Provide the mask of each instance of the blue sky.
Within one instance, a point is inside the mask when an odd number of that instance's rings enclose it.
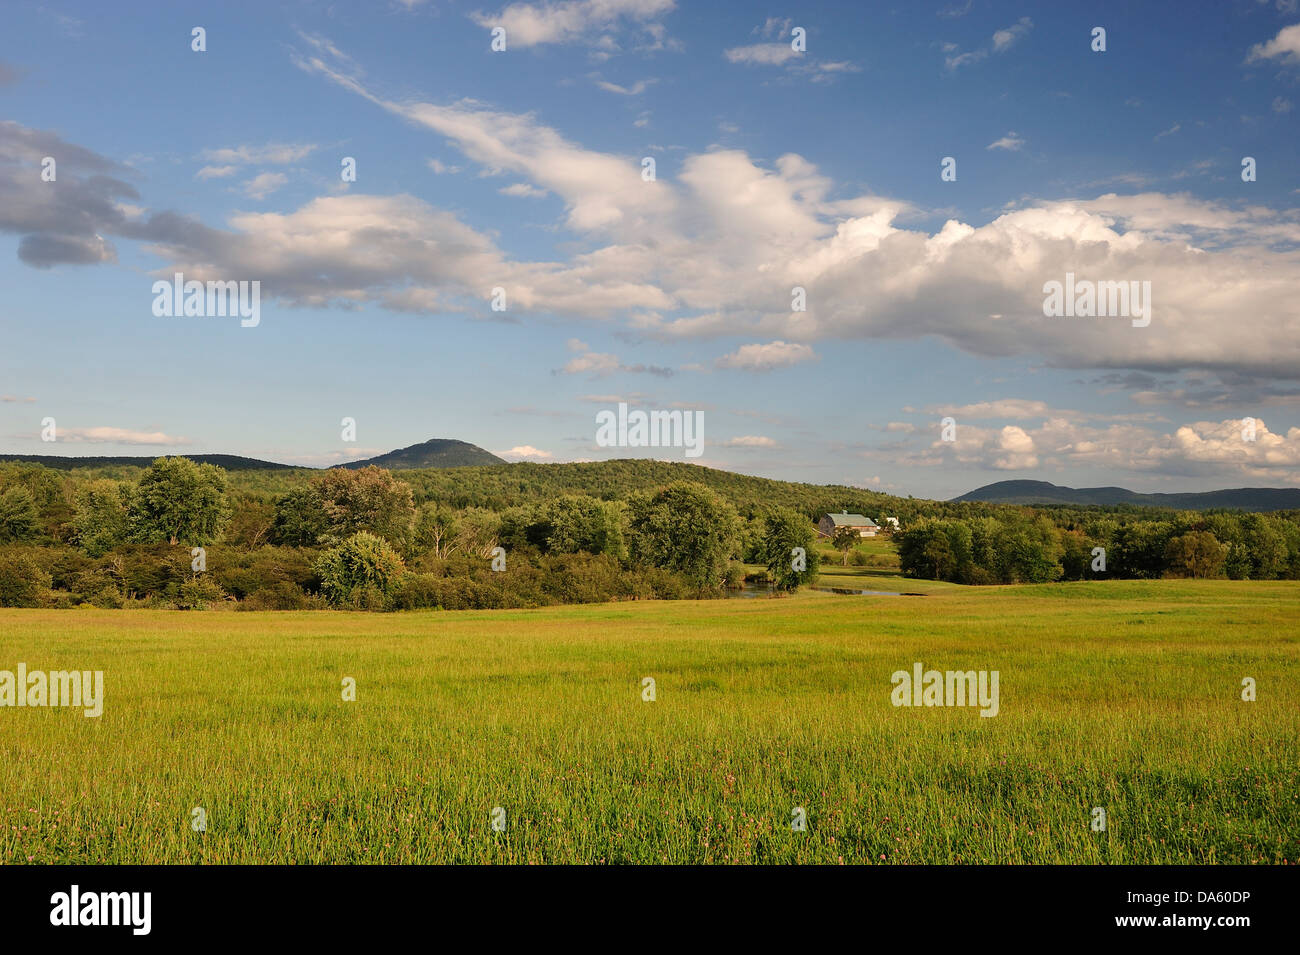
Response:
[[[17,3],[6,3],[0,57],[0,451],[72,454],[236,453],[320,467],[437,437],[459,437],[514,460],[597,460],[650,452],[596,446],[595,413],[616,404],[702,411],[707,450],[697,462],[748,473],[942,498],[1009,477],[1163,490],[1300,485],[1300,113],[1300,15],[1293,0],[1174,3],[692,3],[685,0],[580,0],[502,5],[445,2]],[[155,317],[151,283],[178,270],[195,279],[260,281],[261,323],[249,329],[229,317]],[[1045,317],[1043,285],[1069,272],[1089,281],[1151,282],[1151,324],[1137,328],[1125,317]],[[40,441],[45,416],[58,422],[58,442]],[[356,419],[357,441],[341,440],[341,418]],[[807,311],[791,311],[793,287],[806,289]],[[507,311],[489,309],[494,287],[506,289]],[[940,180],[942,158],[956,159],[956,181]],[[356,159],[356,182],[341,181],[343,157]],[[57,160],[56,181],[41,181],[44,157]],[[191,50],[193,28],[206,30],[206,52]],[[1106,51],[1091,50],[1093,28],[1106,29]],[[490,49],[492,28],[505,29],[506,50]],[[956,441],[942,440],[941,418],[954,418]],[[1255,159],[1255,181],[1242,181],[1242,157]]]

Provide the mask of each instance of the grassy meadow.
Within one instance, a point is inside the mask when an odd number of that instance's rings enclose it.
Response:
[[[69,709],[0,709],[0,863],[1295,863],[1300,857],[1300,604],[1295,583],[1165,580],[970,588],[892,577],[887,569],[828,566],[824,584],[838,575],[873,588],[925,592],[920,597],[864,597],[805,592],[793,597],[606,604],[520,610],[384,614],[0,609],[0,669],[99,669],[105,672],[104,714],[96,720]],[[981,719],[977,708],[894,708],[889,675],[917,661],[929,668],[1000,670],[1000,715]],[[1259,684],[1256,703],[1239,698],[1246,675]],[[1092,807],[1106,809],[1107,831],[1090,830]],[[790,830],[795,806],[807,809],[807,831]],[[205,834],[190,829],[194,806],[208,814]],[[489,828],[493,807],[506,809],[506,831]],[[342,678],[356,679],[357,701],[342,700]],[[642,702],[641,679],[656,680],[656,700]]]

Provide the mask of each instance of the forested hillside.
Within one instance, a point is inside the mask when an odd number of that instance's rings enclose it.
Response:
[[[1174,493],[1139,493],[1120,487],[1073,488],[1034,480],[1007,480],[984,486],[960,496],[954,500],[1014,504],[1060,504],[1113,506],[1123,504],[1191,510],[1234,509],[1260,512],[1300,508],[1300,488],[1236,488],[1202,492]]]
[[[0,605],[276,609],[331,607],[370,609],[495,607],[715,595],[756,574],[780,591],[807,585],[819,574],[814,522],[824,513],[843,510],[900,522],[894,537],[903,574],[969,584],[1160,576],[1300,579],[1300,513],[1189,512],[1147,507],[1012,506],[899,498],[857,488],[774,481],[680,463],[634,460],[579,464],[518,464],[442,469],[226,470],[183,458],[160,458],[147,468],[119,465],[59,471],[33,463],[0,463]]]

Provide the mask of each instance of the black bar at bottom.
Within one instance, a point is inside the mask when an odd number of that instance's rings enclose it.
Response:
[[[334,946],[350,938],[375,942],[377,929],[439,936],[456,924],[498,941],[503,932],[518,931],[535,941],[550,937],[632,943],[645,931],[667,943],[683,921],[695,926],[694,938],[762,936],[788,928],[805,939],[833,932],[863,939],[995,940],[1069,938],[1203,939],[1230,944],[1262,929],[1274,938],[1294,925],[1295,867],[856,867],[852,871],[808,868],[703,870],[692,868],[555,869],[540,877],[538,869],[402,867],[22,867],[0,867],[0,917],[5,941],[111,938],[128,945],[189,941],[318,941]],[[75,885],[76,921],[117,921],[119,925],[71,925]]]

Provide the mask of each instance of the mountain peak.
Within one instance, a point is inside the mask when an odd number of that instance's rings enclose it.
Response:
[[[475,445],[455,439],[433,438],[426,441],[363,460],[356,461],[334,466],[346,469],[358,469],[372,465],[394,470],[424,468],[441,468],[495,465],[508,463],[502,459]]]

